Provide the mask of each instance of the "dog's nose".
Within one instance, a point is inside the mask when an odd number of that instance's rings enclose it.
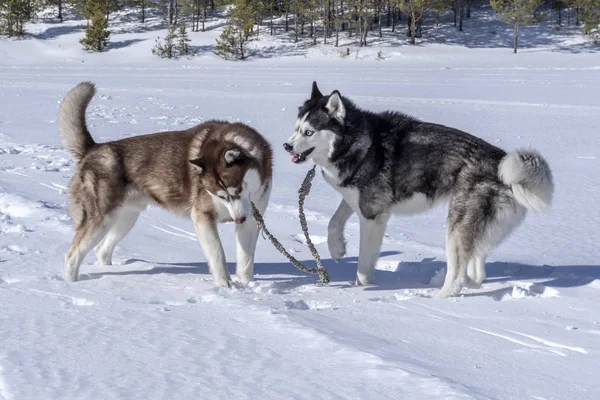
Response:
[[[290,152],[291,152],[293,148],[292,145],[288,144],[289,143],[284,143],[283,146],[285,151]]]
[[[246,221],[246,217],[242,217],[238,218],[235,220],[236,224],[241,224],[245,222]]]

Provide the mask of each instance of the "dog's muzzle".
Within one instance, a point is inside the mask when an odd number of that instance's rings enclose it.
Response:
[[[293,150],[293,146],[287,143],[284,143],[283,148],[284,146],[284,150],[292,154],[292,162],[297,163],[301,163],[305,161],[306,161],[306,157],[311,154],[314,150],[315,148],[313,147],[300,153],[295,153]]]

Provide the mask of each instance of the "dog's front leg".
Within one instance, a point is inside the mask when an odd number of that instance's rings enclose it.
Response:
[[[258,234],[258,227],[253,218],[249,218],[245,223],[236,225],[236,253],[237,257],[236,274],[242,283],[247,283],[254,280],[253,276],[254,264],[254,257]]]
[[[201,246],[208,263],[210,271],[213,276],[216,285],[222,287],[232,287],[232,281],[226,266],[225,256],[219,236],[216,223],[212,218],[199,218],[194,215],[194,223],[196,232]]]
[[[328,237],[327,241],[330,254],[333,260],[337,262],[346,254],[344,235],[344,228],[346,223],[353,213],[353,211],[346,201],[343,199],[332,217],[328,225]]]
[[[371,219],[361,217],[360,222],[360,243],[358,265],[357,278],[356,285],[364,285],[372,283],[375,264],[378,258],[384,234],[391,214],[383,213]]]

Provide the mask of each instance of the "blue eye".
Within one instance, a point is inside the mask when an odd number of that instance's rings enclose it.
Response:
[[[308,136],[312,136],[314,133],[314,131],[308,130],[306,132],[305,130],[305,135]]]

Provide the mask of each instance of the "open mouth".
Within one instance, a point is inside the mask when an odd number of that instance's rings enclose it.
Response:
[[[315,147],[313,147],[301,153],[292,153],[292,162],[297,163],[301,163],[305,161],[306,161],[306,157],[311,154]]]

